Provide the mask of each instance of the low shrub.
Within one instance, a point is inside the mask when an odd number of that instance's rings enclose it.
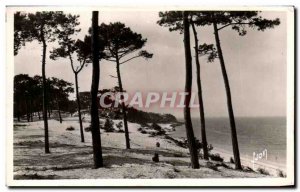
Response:
[[[286,177],[286,176],[283,172],[282,170],[277,170],[277,176],[280,177]]]
[[[255,171],[251,168],[247,166],[243,166],[243,171],[248,172],[253,172]]]
[[[218,168],[218,166],[211,162],[207,162],[206,167],[215,171],[219,171]]]
[[[116,126],[118,130],[118,132],[124,132],[123,128],[122,130],[123,126],[123,122],[121,120],[120,122],[116,124]]]
[[[113,124],[114,126],[114,124],[112,120],[108,118],[105,120],[105,121],[103,129],[107,132],[114,132]]]
[[[90,132],[91,131],[91,127],[89,126],[90,127],[86,127],[84,128],[85,132]]]
[[[153,123],[151,127],[153,129],[157,131],[161,131],[162,130],[161,126],[157,125],[159,124]]]
[[[68,131],[72,131],[76,129],[72,126],[70,126],[65,129]]]
[[[166,134],[166,130],[165,132],[162,128],[162,130],[154,132],[151,132],[151,135],[152,137],[157,136],[165,135]]]
[[[210,154],[209,156],[211,160],[216,161],[222,162],[225,160],[220,156],[221,155],[217,153],[215,154]]]
[[[263,168],[258,168],[257,171],[261,174],[266,175],[270,175],[270,173],[268,171]]]

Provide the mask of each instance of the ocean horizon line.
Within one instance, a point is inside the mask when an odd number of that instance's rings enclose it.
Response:
[[[285,118],[288,116],[235,116],[235,118]],[[208,116],[204,118],[228,118],[229,120],[229,117],[227,116]],[[190,117],[193,119],[199,118],[197,119],[200,119],[200,117],[194,116]],[[184,119],[183,115],[182,117],[180,117],[174,116],[178,119]]]

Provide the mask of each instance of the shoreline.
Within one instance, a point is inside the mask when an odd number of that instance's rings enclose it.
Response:
[[[265,162],[259,161],[255,161],[254,166],[254,170],[253,168],[253,159],[245,157],[246,156],[241,155],[241,162],[243,166],[246,166],[251,168],[252,169],[255,171],[260,168],[267,170],[270,174],[275,175],[277,175],[278,171],[279,170],[284,172],[285,174],[286,172],[286,165],[281,164],[270,161]],[[218,148],[214,147],[213,152],[221,154],[219,155],[225,159],[223,160],[230,161],[231,156],[232,158],[233,156],[233,154],[228,151]]]
[[[278,171],[282,171],[285,175],[286,173],[287,168],[286,164],[272,161],[268,160],[262,160],[264,161],[259,160],[255,161],[254,166],[253,164],[253,160],[252,156],[246,155],[244,155],[240,153],[240,157],[242,165],[250,168],[254,170],[255,171],[257,171],[257,169],[265,169],[272,175],[278,176]],[[233,155],[232,151],[225,149],[220,148],[219,146],[217,147],[213,145],[212,144],[213,147],[212,151],[214,154],[218,153],[224,160],[226,162],[230,162],[230,158],[233,158]],[[174,137],[171,132],[167,135],[170,137],[174,140],[179,140],[186,139],[186,137]],[[184,123],[181,118],[180,120],[176,120],[181,124],[174,126],[174,130],[178,127],[185,124]],[[201,141],[200,137],[198,141]]]
[[[241,154],[241,156],[240,154],[242,166],[248,167],[256,171],[259,169],[264,169],[268,171],[271,175],[277,176],[279,171],[282,171],[285,175],[286,173],[286,165],[278,163],[272,161],[268,161],[268,160],[264,162],[258,160],[257,162],[256,160],[253,166],[253,159]],[[230,158],[234,157],[233,156],[233,155],[230,151],[213,146],[212,152],[215,154],[217,154],[217,153],[223,158],[225,162],[230,162]],[[181,140],[186,138],[184,137],[175,137],[171,134],[167,134],[167,136],[173,138],[168,140],[171,140]],[[173,127],[176,128],[177,126]]]

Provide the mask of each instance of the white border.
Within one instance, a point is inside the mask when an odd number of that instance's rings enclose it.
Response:
[[[6,28],[6,77],[6,112],[7,126],[6,161],[6,184],[9,186],[214,186],[277,186],[294,185],[294,11],[293,7],[283,6],[285,7],[273,6],[262,6],[248,7],[244,6],[222,7],[196,6],[192,7],[172,6],[134,6],[136,7],[128,6],[111,7],[107,6],[103,7],[95,6],[84,6],[77,9],[86,11],[99,10],[106,11],[110,10],[117,11],[127,11],[138,10],[142,11],[183,10],[183,9],[190,10],[251,10],[274,11],[286,11],[287,13],[288,32],[287,37],[288,46],[287,77],[287,163],[287,178],[242,178],[218,179],[214,178],[204,179],[88,179],[90,180],[84,179],[78,180],[74,179],[70,180],[13,180],[13,115],[12,111],[13,107],[12,102],[13,104],[13,78],[14,74],[13,55],[13,36],[9,34],[13,34],[13,14],[10,10],[10,6],[6,10],[6,17],[7,21]],[[57,6],[53,7],[14,7],[14,11],[17,10],[61,10],[65,11],[72,10],[77,6],[67,7],[61,7]]]

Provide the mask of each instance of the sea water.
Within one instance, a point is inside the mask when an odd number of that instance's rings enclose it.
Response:
[[[280,165],[280,167],[285,167],[286,161],[286,117],[235,117],[240,153],[242,158],[253,159],[253,154],[258,154],[267,151],[267,156],[258,160],[266,163],[270,163],[276,165]],[[208,144],[212,144],[213,147],[224,150],[230,154],[232,154],[232,146],[230,124],[229,119],[224,117],[208,117],[206,120],[206,131]],[[194,132],[196,137],[201,141],[201,135],[200,118],[192,118]],[[186,137],[185,126],[184,125],[176,127],[176,132],[171,133],[173,137]],[[183,119],[178,119],[183,122]]]

